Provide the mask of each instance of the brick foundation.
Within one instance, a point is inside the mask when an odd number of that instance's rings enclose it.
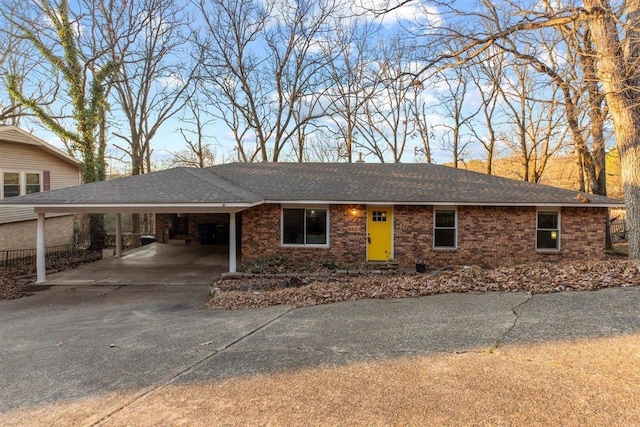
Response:
[[[5,224],[0,224],[0,250],[36,249],[36,242],[37,220],[30,220]],[[65,215],[46,219],[45,224],[45,244],[47,247],[52,246],[64,245],[73,243],[74,229],[74,215]]]

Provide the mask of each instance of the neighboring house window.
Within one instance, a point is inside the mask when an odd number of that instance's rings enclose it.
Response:
[[[282,243],[286,245],[328,245],[328,211],[324,208],[308,208],[304,209],[296,208],[283,208],[282,213]]]
[[[41,190],[40,174],[36,173],[26,173],[26,194],[30,194],[40,192]]]
[[[3,172],[3,198],[15,197],[20,195],[20,174],[17,172]]]
[[[2,190],[0,194],[2,198],[16,197],[21,195],[35,193],[42,191],[43,187],[42,176],[39,172],[21,172],[5,171],[0,174],[1,180]],[[46,188],[48,182],[49,176],[47,173],[44,184]]]
[[[449,209],[435,209],[434,214],[434,248],[440,248],[455,249],[457,246],[457,217],[456,210],[448,208]]]
[[[559,211],[537,211],[537,249],[542,250],[560,250],[560,215]]]

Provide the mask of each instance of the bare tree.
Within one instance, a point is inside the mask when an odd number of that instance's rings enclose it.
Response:
[[[481,118],[478,125],[471,123],[470,129],[476,140],[480,142],[486,153],[486,173],[490,175],[493,173],[493,161],[496,154],[498,139],[498,130],[502,126],[499,121],[500,115],[499,103],[501,99],[500,88],[503,83],[504,78],[503,63],[506,55],[501,50],[486,53],[468,66],[469,76],[477,94],[480,98],[480,106]]]
[[[409,115],[408,120],[413,121],[413,137],[418,138],[420,142],[420,146],[414,146],[414,154],[416,158],[424,155],[424,160],[428,163],[432,163],[433,159],[432,154],[432,141],[435,136],[433,129],[433,125],[430,121],[429,114],[431,110],[431,106],[424,94],[426,90],[425,83],[415,77],[411,83],[411,85],[408,109]]]
[[[570,93],[566,87],[573,89],[573,99],[577,98],[577,102],[573,103],[568,100],[566,109],[568,121],[572,131],[579,169],[580,191],[588,191],[595,194],[606,195],[606,158],[605,125],[608,119],[608,110],[605,103],[605,95],[597,78],[598,60],[593,48],[593,43],[591,39],[591,32],[584,22],[578,22],[572,26],[565,26],[560,28],[568,47],[567,51],[575,73],[581,72],[581,76],[573,78],[570,85],[565,83],[562,90],[565,94],[565,99],[569,99]],[[581,113],[586,123],[582,124],[579,117],[574,117]]]
[[[470,105],[467,98],[469,94],[472,79],[467,75],[467,71],[463,66],[438,74],[439,86],[443,89],[439,92],[440,103],[438,107],[440,114],[444,119],[438,126],[446,131],[442,134],[443,142],[443,149],[451,152],[453,165],[457,169],[464,153],[471,141],[470,135],[470,128],[474,117],[480,113],[481,109],[476,106]]]
[[[551,11],[545,10],[536,3],[530,8],[508,1],[481,0],[473,9],[459,2],[436,2],[442,18],[436,25],[431,22],[419,23],[414,33],[424,49],[425,55],[421,74],[430,73],[435,69],[456,66],[474,59],[498,42],[510,39],[518,35],[546,28],[557,28],[584,22],[588,27],[595,57],[597,61],[597,79],[603,90],[607,107],[613,123],[615,138],[621,161],[623,188],[630,228],[629,235],[629,257],[636,259],[640,257],[640,69],[637,65],[640,58],[640,13],[640,1],[632,0],[613,5],[607,0],[584,0],[582,7],[563,2]],[[496,13],[501,14],[500,26],[493,31],[486,31],[479,23],[486,19],[494,20],[490,15]],[[460,48],[454,50],[446,49],[444,41],[452,39],[463,40]],[[428,33],[428,38],[421,37]]]
[[[124,117],[124,123],[114,122],[114,135],[123,140],[127,145],[116,145],[131,159],[131,173],[135,175],[147,172],[150,166],[151,141],[165,122],[180,112],[187,100],[200,58],[198,53],[188,41],[187,15],[185,6],[172,0],[135,0],[128,2],[105,0],[86,0],[93,2],[100,13],[94,16],[96,44],[102,46],[113,62],[119,64],[118,70],[113,80],[113,104]]]
[[[374,155],[380,162],[390,161],[395,163],[401,160],[408,142],[416,133],[416,117],[412,108],[415,103],[412,97],[418,97],[423,84],[405,71],[410,67],[411,57],[411,48],[398,37],[394,37],[387,40],[381,39],[377,46],[377,60],[369,70],[371,85],[376,88],[366,99],[363,104],[362,113],[358,115],[358,131],[362,138],[358,143],[358,147],[365,151]]]
[[[113,144],[130,159],[132,176],[148,172],[151,168],[152,140],[164,124],[182,109],[190,95],[191,85],[200,61],[198,53],[188,41],[188,16],[184,5],[173,0],[135,0],[128,2],[108,0],[84,0],[91,3],[95,11],[92,32],[94,43],[108,53],[110,60],[119,65],[112,83],[113,103],[124,120],[115,120],[112,124],[114,135],[126,144]],[[140,214],[132,214],[132,233],[140,234]]]
[[[605,154],[604,127],[607,116],[607,110],[604,105],[604,96],[596,78],[597,60],[594,54],[589,30],[585,22],[577,22],[559,26],[554,29],[545,28],[529,34],[525,41],[518,39],[509,39],[496,43],[503,51],[528,64],[536,71],[547,76],[552,84],[556,85],[562,94],[563,108],[567,124],[572,136],[573,149],[576,154],[579,171],[578,177],[581,190],[599,194],[606,194]],[[541,1],[549,14],[555,10],[548,0]]]
[[[208,134],[208,128],[215,121],[203,105],[202,101],[198,99],[197,95],[193,95],[188,101],[180,120],[180,121],[188,126],[182,126],[178,129],[187,145],[187,149],[181,151],[169,152],[172,156],[168,163],[170,167],[177,166],[185,166],[201,168],[215,165],[218,161],[215,149],[209,140],[216,140],[213,136]]]
[[[329,74],[330,89],[325,93],[329,101],[327,112],[332,124],[329,133],[334,140],[343,142],[336,145],[338,152],[338,158],[343,159],[350,163],[354,160],[353,155],[355,145],[358,138],[358,127],[359,117],[363,111],[363,107],[371,98],[376,91],[376,83],[370,79],[369,65],[374,59],[374,49],[371,45],[372,41],[379,26],[372,22],[354,18],[339,19],[339,24],[328,42],[323,45],[323,53],[328,59],[327,69]]]
[[[318,133],[311,136],[308,141],[305,159],[304,161],[313,162],[335,162],[344,161],[346,157],[345,152],[345,143],[340,139],[333,139],[325,136],[321,133]]]
[[[252,0],[202,0],[196,3],[204,22],[199,43],[204,51],[204,74],[207,82],[210,101],[219,111],[218,117],[234,133],[239,157],[244,161],[278,161],[285,147],[292,143],[296,147],[305,133],[301,129],[311,122],[325,115],[324,109],[317,109],[321,104],[310,99],[322,95],[327,84],[318,80],[327,59],[320,47],[335,6],[332,0],[313,1],[305,0],[292,3],[282,0],[259,2]]]
[[[509,146],[520,159],[521,172],[520,176],[524,181],[539,182],[546,167],[549,158],[565,146],[566,127],[561,125],[563,117],[558,98],[558,87],[551,86],[546,98],[534,98],[532,94],[543,94],[543,91],[534,86],[539,85],[548,86],[546,82],[532,79],[528,64],[516,63],[508,68],[514,72],[514,79],[505,81],[500,90],[507,116],[513,124],[512,131],[513,138],[503,136],[503,140],[511,142]]]
[[[54,92],[54,96],[60,92],[64,99],[56,99],[68,113],[64,116],[54,115],[39,99],[24,91],[24,76],[16,75],[7,76],[8,92],[14,100],[28,109],[48,128],[62,139],[69,142],[74,151],[78,151],[82,158],[81,170],[84,183],[105,180],[105,156],[106,140],[101,132],[105,111],[107,107],[105,89],[111,77],[117,68],[116,64],[103,57],[100,52],[90,50],[83,42],[83,25],[87,16],[80,11],[76,13],[70,9],[67,0],[61,0],[57,3],[49,1],[38,3],[22,4],[20,14],[4,15],[5,19],[17,28],[22,39],[36,48],[39,53],[39,60],[46,71],[64,86]],[[90,218],[91,245],[95,249],[101,249],[105,243],[104,222],[103,216],[92,214]]]

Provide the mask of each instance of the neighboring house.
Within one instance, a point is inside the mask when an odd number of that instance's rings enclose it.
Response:
[[[79,161],[17,127],[0,125],[0,200],[7,200],[18,196],[80,185]],[[32,249],[36,247],[36,216],[33,209],[16,206],[1,206],[0,211],[0,250],[23,249]],[[46,246],[54,246],[72,243],[74,230],[74,214],[49,214],[46,219],[47,237]]]

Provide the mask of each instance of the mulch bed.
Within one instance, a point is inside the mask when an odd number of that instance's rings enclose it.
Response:
[[[445,293],[500,291],[525,291],[535,294],[558,292],[568,290],[593,290],[611,287],[640,285],[640,262],[615,259],[604,261],[550,263],[535,263],[492,269],[483,269],[477,266],[456,267],[422,275],[385,275],[365,274],[358,276],[339,276],[286,279],[279,277],[245,278],[224,278],[215,285],[220,289],[207,303],[207,308],[228,310],[264,307],[282,304],[303,307],[342,301],[349,301],[370,298],[386,299],[393,298],[415,297]]]
[[[17,277],[14,270],[0,270],[0,300],[6,300],[19,298],[24,296],[24,288],[28,282],[28,280],[21,279]]]

